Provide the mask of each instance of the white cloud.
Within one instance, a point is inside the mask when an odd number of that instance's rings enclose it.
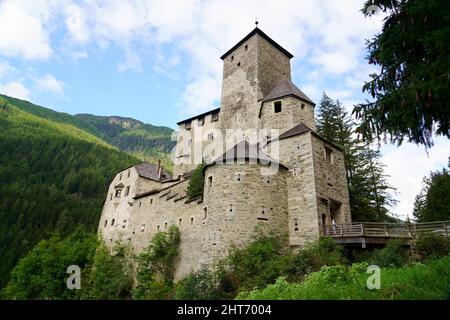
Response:
[[[0,92],[6,95],[20,99],[26,100],[30,100],[30,91],[22,84],[18,82],[11,82],[4,84],[0,84]]]
[[[42,11],[37,10],[34,15],[23,8],[24,3],[19,1],[4,1],[0,3],[0,54],[7,56],[21,56],[27,59],[44,59],[49,57],[52,52],[49,41],[48,33],[46,31],[40,17],[46,18]]]
[[[34,79],[35,82],[38,90],[51,93],[55,95],[62,96],[64,96],[64,84],[53,76],[49,74],[48,74],[43,77]]]
[[[394,196],[400,201],[396,208],[392,209],[395,213],[404,218],[408,215],[411,217],[415,196],[418,194],[422,186],[422,178],[434,170],[439,170],[447,166],[450,149],[450,141],[446,138],[441,137],[435,139],[435,147],[430,149],[428,155],[423,146],[418,146],[408,143],[397,147],[390,145],[386,146],[381,149],[383,155],[382,160],[386,165],[385,171],[390,177],[388,181],[393,187],[397,188],[398,194]]]
[[[77,42],[82,44],[86,43],[89,39],[89,30],[87,24],[86,18],[86,14],[80,6],[72,4],[67,7],[66,12],[67,16],[66,21],[66,25],[69,32],[72,38]]]

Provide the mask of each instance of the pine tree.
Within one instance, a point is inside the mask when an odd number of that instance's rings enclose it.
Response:
[[[320,135],[329,141],[340,146],[343,150],[349,192],[351,212],[354,221],[383,221],[392,219],[389,215],[389,207],[397,202],[392,198],[390,191],[394,189],[387,183],[383,165],[380,160],[381,156],[379,150],[373,150],[368,143],[362,143],[356,139],[353,128],[354,124],[351,118],[339,101],[334,101],[324,93],[318,108],[317,126],[317,130]]]

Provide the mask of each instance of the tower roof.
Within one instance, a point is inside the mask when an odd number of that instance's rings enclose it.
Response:
[[[159,169],[157,165],[148,162],[144,162],[140,164],[135,166],[134,167],[140,177],[142,177],[156,181],[159,181],[172,178],[171,177],[171,175],[163,168],[161,168],[161,177],[159,177]]]
[[[290,59],[294,56],[277,43],[266,34],[260,29],[256,26],[252,31],[235,45],[233,47],[220,57],[223,60],[232,52],[238,47],[240,46],[254,35],[257,34],[261,36],[262,37],[279,50],[284,54]]]
[[[268,101],[288,96],[294,96],[299,98],[300,99],[315,105],[315,103],[301,91],[298,87],[293,84],[291,80],[287,79],[284,79],[277,83],[277,84],[264,99],[264,101]]]

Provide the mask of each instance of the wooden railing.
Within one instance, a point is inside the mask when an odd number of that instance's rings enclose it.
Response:
[[[429,232],[446,236],[449,236],[450,232],[450,221],[444,221],[440,222],[420,223],[403,224],[397,223],[387,223],[365,222],[346,224],[338,224],[323,227],[323,235],[335,238],[344,237],[382,237],[405,238],[412,238],[424,232]]]

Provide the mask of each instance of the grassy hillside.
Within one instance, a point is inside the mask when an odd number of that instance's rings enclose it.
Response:
[[[176,142],[171,140],[171,135],[173,130],[167,127],[155,126],[130,118],[114,116],[98,116],[87,114],[82,114],[72,115],[55,111],[26,101],[10,97],[1,94],[0,97],[4,99],[18,108],[29,113],[54,122],[71,125],[91,134],[99,138],[116,147],[120,150],[131,154],[140,159],[156,163],[160,159],[164,166],[171,171],[172,165],[169,154]]]
[[[89,232],[96,230],[107,186],[115,172],[138,163],[139,159],[121,152],[98,137],[80,129],[81,124],[75,126],[71,122],[77,120],[68,115],[55,113],[50,110],[34,106],[33,114],[26,112],[14,104],[11,99],[6,100],[0,96],[0,190],[0,262],[0,286],[4,285],[12,268],[20,257],[27,253],[38,241],[49,236],[52,232],[58,232],[63,236],[70,234],[77,226],[84,226]]]

